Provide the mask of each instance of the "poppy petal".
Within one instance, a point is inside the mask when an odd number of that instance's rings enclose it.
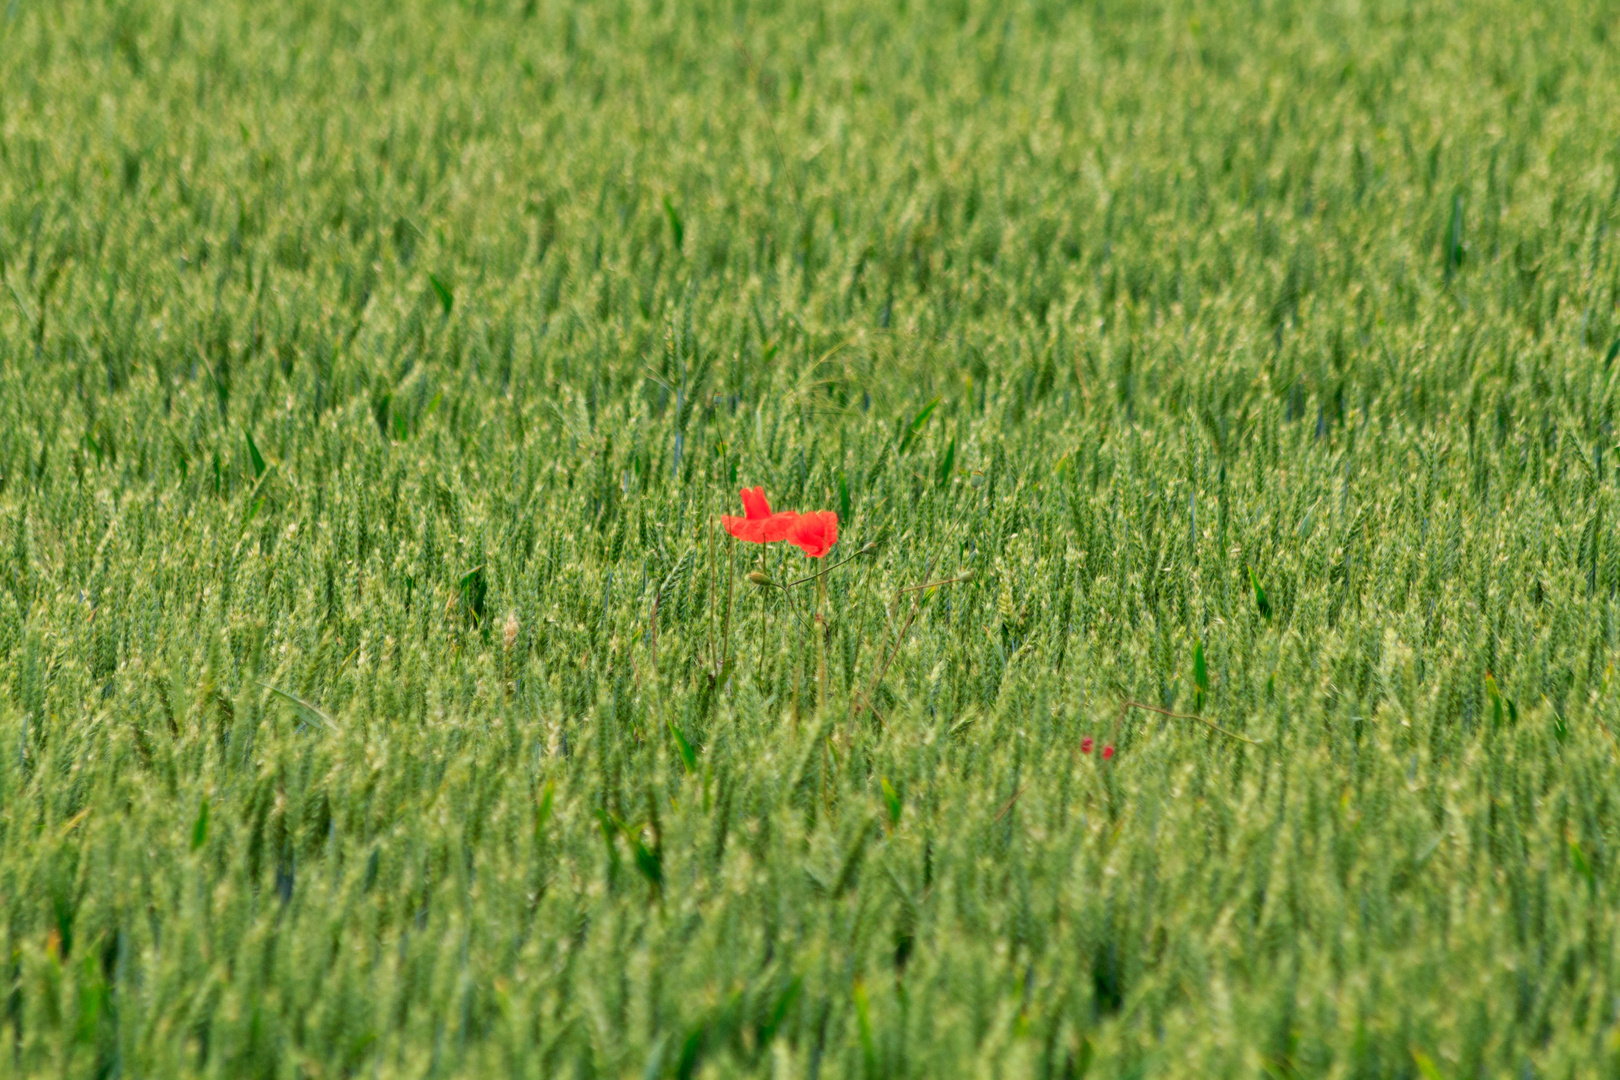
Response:
[[[770,507],[762,486],[757,486],[752,489],[742,489],[740,493],[747,518],[751,520],[767,519],[771,516]]]
[[[721,521],[722,527],[731,535],[737,539],[755,543],[764,543],[762,526],[766,523],[760,520],[729,516],[722,516]]]
[[[831,511],[816,511],[800,516],[788,538],[790,542],[801,549],[807,557],[822,558],[837,543],[837,514]]]
[[[788,539],[796,527],[801,516],[791,511],[783,511],[771,515],[763,521],[759,522],[761,542],[772,542]]]

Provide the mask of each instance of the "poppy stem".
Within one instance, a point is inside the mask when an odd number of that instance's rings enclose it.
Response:
[[[876,691],[917,616],[920,611],[922,596],[913,599],[907,619],[895,637],[893,647],[885,650],[882,660],[869,683],[859,702],[854,705],[851,716],[858,717],[863,709],[870,707],[875,715],[880,715],[873,701]],[[894,605],[890,613],[896,613],[904,590],[896,591]],[[925,571],[925,577],[932,567],[932,559]]]
[[[853,705],[852,716],[858,717],[863,709],[871,708],[875,715],[879,715],[872,699],[917,617],[925,597],[920,596],[913,599],[907,619],[896,634],[892,647],[887,650],[866,691],[860,695],[861,700]],[[971,581],[975,576],[973,570],[966,570],[953,577],[927,582],[898,589],[895,596],[895,611],[897,611],[901,598],[907,594],[955,583]]]
[[[721,658],[717,679],[723,683],[727,672],[729,661],[730,627],[735,581],[735,538],[729,538],[727,546],[727,561],[726,574],[728,585],[722,627],[722,637]]]
[[[878,546],[876,541],[868,544],[843,560],[814,574],[787,583],[781,588],[789,588],[815,580],[819,580],[822,575],[837,569],[863,556],[874,552]]]
[[[826,708],[828,704],[828,681],[826,657],[826,624],[823,613],[825,606],[827,592],[826,583],[826,570],[816,576],[817,588],[816,609],[814,618],[816,633],[816,639],[818,674],[819,702],[822,708]]]
[[[768,618],[768,610],[764,592],[762,590],[761,595],[760,622],[760,637],[756,677],[756,683],[763,683],[765,653],[767,646]],[[760,561],[763,566],[763,553]]]

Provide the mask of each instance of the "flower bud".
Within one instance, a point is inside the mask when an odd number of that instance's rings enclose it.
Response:
[[[756,586],[769,586],[775,584],[766,574],[761,571],[756,570],[751,572],[747,575],[747,579]]]

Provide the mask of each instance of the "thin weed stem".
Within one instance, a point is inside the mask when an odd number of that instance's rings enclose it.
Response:
[[[919,596],[912,603],[907,619],[896,634],[892,646],[887,650],[883,660],[859,701],[854,703],[851,716],[857,718],[864,709],[871,708],[877,714],[872,698],[898,653],[911,627],[920,613],[923,597]],[[952,578],[897,589],[895,600],[896,605],[905,593],[918,591],[932,586],[970,580],[974,576],[970,571]],[[931,568],[931,564],[925,571],[925,576]]]
[[[1196,721],[1227,737],[1255,746],[1263,746],[1263,743],[1223,728],[1209,720],[1198,715],[1177,713],[1170,710],[1127,698],[1122,704],[1119,718],[1122,723],[1129,709],[1136,708],[1172,718]]]
[[[778,587],[786,589],[815,580],[819,580],[822,576],[847,564],[865,555],[875,552],[878,546],[876,542],[871,542],[842,561],[808,576],[792,581]]]
[[[898,591],[904,593],[929,589],[952,583],[965,582],[973,580],[974,574],[971,570],[956,576],[904,587]]]

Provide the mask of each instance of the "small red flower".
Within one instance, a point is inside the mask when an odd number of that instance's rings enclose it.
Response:
[[[787,539],[810,557],[821,558],[837,543],[837,514],[832,511],[814,511],[798,516]]]
[[[746,517],[722,516],[721,523],[727,532],[738,539],[755,543],[767,543],[787,539],[799,515],[788,511],[773,514],[762,487],[757,486],[752,489],[743,489],[740,493]]]
[[[1104,761],[1112,759],[1115,753],[1115,748],[1111,745],[1106,745],[1102,751],[1102,757]]]
[[[1080,747],[1083,754],[1091,754],[1094,745],[1092,737],[1086,736],[1081,741]]]

